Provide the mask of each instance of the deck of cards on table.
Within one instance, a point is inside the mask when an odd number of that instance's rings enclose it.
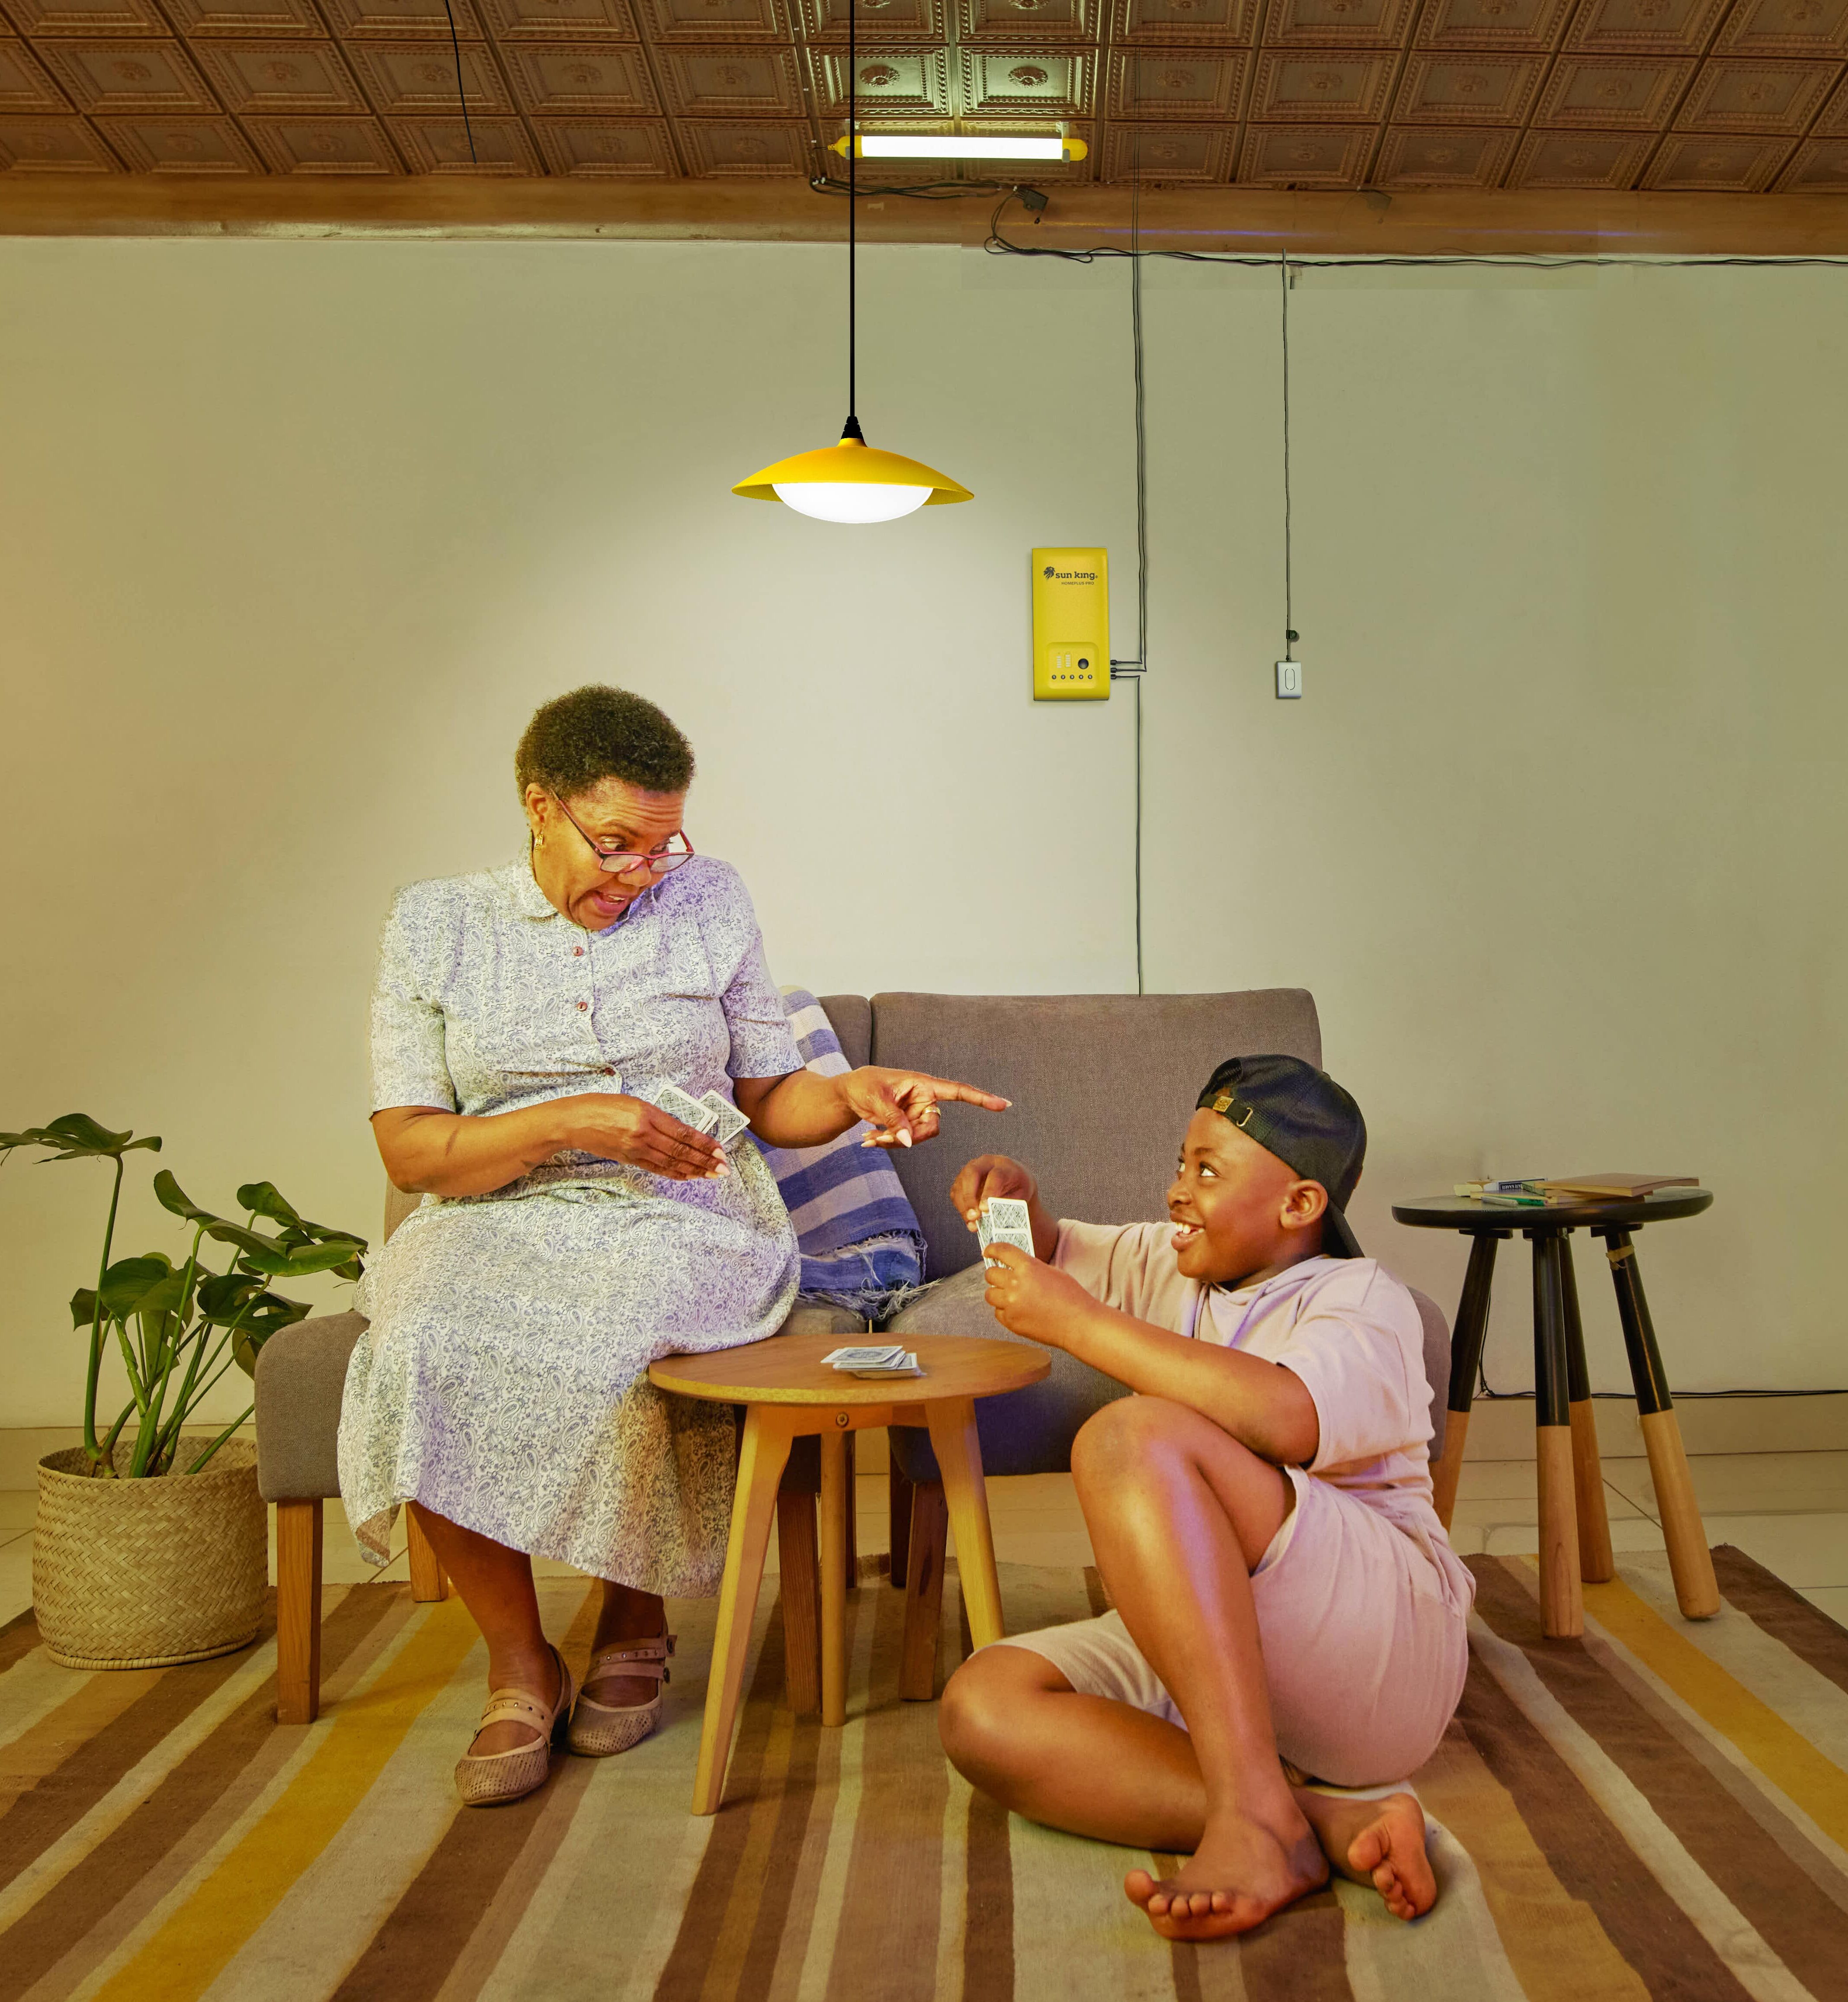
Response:
[[[1024,1200],[995,1197],[988,1198],[982,1206],[978,1222],[978,1242],[984,1252],[995,1241],[1013,1245],[1030,1257],[1036,1256],[1027,1204]]]
[[[823,1358],[824,1363],[839,1371],[862,1378],[917,1376],[925,1374],[915,1353],[905,1350],[901,1345],[887,1346],[869,1345],[838,1348]]]
[[[671,1083],[661,1088],[654,1101],[659,1108],[702,1133],[716,1136],[721,1147],[727,1147],[750,1123],[727,1099],[713,1089],[697,1100]]]

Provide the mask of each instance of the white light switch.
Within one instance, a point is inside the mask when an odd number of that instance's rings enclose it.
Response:
[[[1303,692],[1302,664],[1292,659],[1276,662],[1276,695],[1278,699],[1300,699]]]

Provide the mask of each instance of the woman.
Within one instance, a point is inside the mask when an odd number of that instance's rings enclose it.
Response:
[[[529,853],[495,870],[416,884],[399,893],[385,929],[372,1018],[373,1130],[391,1180],[427,1196],[368,1270],[359,1303],[371,1321],[350,1364],[339,1442],[342,1497],[363,1550],[382,1564],[397,1506],[410,1505],[487,1641],[490,1703],[455,1777],[469,1804],[514,1800],[543,1783],[556,1740],[592,1756],[625,1750],[653,1728],[668,1651],[663,1595],[710,1595],[721,1575],[734,1475],[732,1421],[724,1407],[662,1397],[645,1373],[658,1355],[729,1348],[775,1334],[797,1290],[797,1247],[769,1168],[746,1139],[727,1149],[653,1103],[669,1087],[729,1097],[768,1146],[806,1148],[870,1121],[869,1144],[907,1146],[934,1135],[943,1100],[1003,1110],[1006,1100],[946,1079],[873,1066],[827,1079],[804,1070],[766,968],[751,901],[729,865],[694,854],[682,825],[695,760],[686,740],[658,707],[629,692],[591,685],[542,706],[520,741],[514,768],[530,832]],[[540,1628],[531,1557],[563,1559],[605,1582],[583,1692]]]

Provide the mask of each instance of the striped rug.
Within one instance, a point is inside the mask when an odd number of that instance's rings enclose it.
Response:
[[[1436,1911],[1415,1927],[1392,1921],[1372,1892],[1341,1883],[1236,1944],[1169,1947],[1123,1899],[1123,1873],[1144,1857],[1012,1820],[960,1782],[936,1750],[934,1708],[896,1700],[900,1596],[876,1582],[853,1596],[853,1690],[866,1693],[844,1730],[826,1732],[781,1708],[779,1612],[765,1603],[725,1810],[703,1821],[687,1814],[713,1608],[675,1607],[682,1646],[664,1730],[617,1760],[563,1760],[539,1796],[499,1812],[459,1812],[447,1777],[480,1704],[483,1652],[460,1605],[413,1606],[403,1585],[355,1585],[327,1593],[324,1715],[307,1731],[274,1725],[272,1639],[233,1657],[170,1671],[78,1675],[50,1662],[27,1617],[0,1631],[0,2002],[82,1996],[119,2002],[350,2002],[598,2001],[776,2002],[1629,2002],[1648,1995],[1686,2002],[1848,2002],[1848,1635],[1737,1550],[1715,1554],[1726,1606],[1706,1625],[1680,1622],[1661,1560],[1628,1559],[1616,1582],[1588,1589],[1585,1642],[1548,1643],[1539,1634],[1534,1571],[1525,1560],[1480,1558],[1473,1662],[1463,1707],[1439,1754],[1419,1776],[1443,1888]],[[1087,1615],[1100,1601],[1094,1574],[1002,1567],[1007,1613],[1018,1629]],[[588,1588],[570,1581],[542,1587],[550,1629],[581,1659],[592,1618]]]

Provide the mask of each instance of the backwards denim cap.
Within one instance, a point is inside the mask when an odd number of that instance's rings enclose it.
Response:
[[[1344,1213],[1364,1163],[1366,1141],[1365,1121],[1354,1098],[1324,1072],[1301,1059],[1279,1054],[1232,1058],[1219,1064],[1197,1100],[1197,1109],[1208,1109],[1226,1118],[1303,1178],[1320,1184],[1329,1202],[1321,1224],[1323,1254],[1347,1258],[1364,1256]]]

